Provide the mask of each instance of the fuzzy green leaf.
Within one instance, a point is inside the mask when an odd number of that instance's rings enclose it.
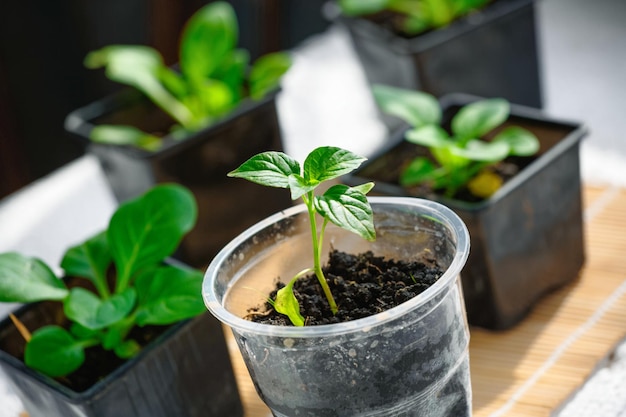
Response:
[[[85,359],[83,344],[72,337],[70,333],[58,326],[46,326],[34,332],[30,341],[26,346],[24,358],[26,365],[51,377],[64,376],[74,371],[80,367]]]
[[[409,142],[430,148],[439,148],[449,146],[453,143],[446,131],[441,127],[434,125],[427,125],[409,130],[405,134],[405,139]]]
[[[89,137],[93,142],[114,145],[118,145],[135,146],[150,151],[157,150],[162,144],[162,139],[154,135],[148,134],[133,126],[121,125],[112,125],[105,124],[95,126],[90,132]]]
[[[0,254],[0,302],[13,302],[28,303],[43,300],[63,300],[69,293],[63,282],[55,276],[54,272],[42,261],[36,258],[25,256],[18,253],[11,252]]]
[[[474,161],[496,162],[505,158],[509,153],[510,148],[508,144],[503,141],[497,142],[485,142],[477,139],[475,140],[470,140],[465,147],[455,146],[454,145],[449,148],[452,154]]]
[[[372,90],[376,102],[383,112],[400,118],[413,127],[419,127],[431,124],[439,124],[442,116],[439,104],[435,97],[429,94],[418,91],[414,91],[383,85],[373,85]]]
[[[172,254],[179,244],[183,236],[192,229],[195,224],[197,216],[197,208],[194,197],[189,190],[181,186],[173,184],[157,185],[151,189],[141,197],[123,204],[119,207],[110,220],[107,236],[111,251],[118,273],[118,289],[125,289],[134,273],[144,267],[158,264],[166,257]]]
[[[376,235],[374,227],[372,210],[366,196],[358,189],[352,188],[342,184],[331,186],[322,196],[315,197],[315,208],[321,215],[336,225],[357,234],[367,240],[371,241],[375,240]]]
[[[165,266],[145,271],[139,275],[135,283],[138,295],[138,304],[136,320],[140,326],[151,324],[156,325],[165,325],[196,316],[206,310],[201,295],[201,290],[203,274],[196,270],[171,266]]]
[[[493,142],[504,142],[508,144],[510,148],[509,155],[524,156],[531,156],[538,152],[540,145],[538,138],[531,132],[523,128],[514,126],[510,126],[503,130],[494,138]]]
[[[508,101],[501,99],[485,99],[465,106],[453,117],[451,126],[453,133],[458,139],[479,138],[505,122],[509,116],[510,108]]]
[[[238,41],[238,27],[236,15],[231,5],[226,2],[213,2],[205,6],[196,12],[187,23],[183,31],[181,39],[180,58],[179,62],[182,72],[187,79],[193,83],[200,83],[213,74],[227,54],[234,49]]]
[[[265,55],[255,61],[251,69],[249,78],[250,90],[250,97],[254,99],[260,99],[273,90],[277,88],[282,77],[291,66],[292,60],[288,54],[278,52]]]
[[[69,296],[64,303],[64,312],[69,319],[80,324],[88,329],[95,330],[101,329],[111,325],[119,321],[128,315],[132,310],[135,304],[136,298],[136,291],[132,288],[128,288],[122,292],[114,295],[110,299],[102,300],[89,290],[78,287],[72,289]]]
[[[338,3],[341,9],[343,14],[347,16],[358,16],[371,14],[379,12],[384,10],[388,6],[389,0],[339,0]]]
[[[300,175],[301,171],[299,163],[294,159],[282,152],[268,151],[253,156],[236,169],[227,174],[230,177],[242,178],[261,185],[280,188],[288,188],[290,182],[289,177],[293,174]]]
[[[414,159],[403,171],[400,177],[400,183],[404,186],[411,186],[425,182],[434,181],[437,176],[437,172],[438,168],[427,158],[423,157],[419,157]]]

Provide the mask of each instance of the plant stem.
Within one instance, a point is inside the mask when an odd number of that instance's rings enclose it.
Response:
[[[322,270],[321,263],[322,238],[326,224],[326,220],[324,223],[319,238],[317,233],[316,218],[316,211],[313,204],[314,195],[312,191],[308,193],[308,198],[304,199],[305,203],[307,206],[309,215],[313,248],[314,268],[315,273],[326,297],[332,313],[336,314],[338,310],[337,306]]]

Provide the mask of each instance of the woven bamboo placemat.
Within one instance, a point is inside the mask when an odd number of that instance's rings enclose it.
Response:
[[[626,334],[626,190],[615,187],[588,187],[584,189],[586,256],[586,263],[578,280],[568,286],[546,296],[522,323],[505,332],[491,332],[476,328],[471,329],[470,355],[474,417],[520,416],[531,417],[547,416],[581,386],[598,364]],[[271,414],[256,393],[234,340],[226,330],[246,417],[266,417]]]

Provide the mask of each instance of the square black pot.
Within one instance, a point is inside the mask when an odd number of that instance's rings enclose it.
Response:
[[[486,97],[501,97],[515,103],[538,108],[542,107],[542,97],[537,27],[535,21],[535,0],[495,0],[481,10],[456,20],[446,27],[426,32],[410,38],[393,33],[390,29],[363,18],[340,18],[350,33],[353,44],[369,82],[428,92],[438,97],[452,93],[461,92]],[[393,128],[399,127],[391,119],[384,119]]]
[[[276,108],[276,93],[258,101],[246,101],[229,116],[205,129],[192,134],[184,140],[175,140],[169,135],[165,137],[166,143],[161,150],[154,152],[128,147],[93,143],[88,139],[91,129],[98,124],[129,124],[150,132],[167,132],[172,121],[141,94],[133,90],[125,90],[117,94],[79,109],[68,115],[65,124],[66,130],[79,139],[88,152],[97,156],[115,195],[120,202],[140,195],[157,183],[174,182],[185,186],[192,191],[198,204],[198,220],[196,226],[183,241],[178,257],[192,266],[203,269],[223,246],[248,227],[266,217],[291,205],[289,194],[279,189],[267,189],[246,181],[227,177],[227,173],[255,154],[270,150],[282,150],[283,146]]]
[[[243,411],[221,324],[207,312],[193,319],[172,326],[148,345],[136,356],[83,392],[77,392],[60,383],[29,368],[18,357],[23,356],[24,341],[8,318],[0,322],[0,367],[5,373],[15,392],[20,398],[30,416],[63,417],[118,417],[122,416],[145,417],[204,417],[243,416]],[[55,309],[52,302],[44,302],[24,306],[15,313],[29,329],[44,324],[52,324]]]
[[[505,329],[517,324],[543,295],[576,279],[585,259],[582,213],[579,145],[587,130],[578,123],[554,120],[545,116],[537,109],[513,105],[507,123],[523,127],[531,131],[540,139],[540,150],[537,156],[487,200],[471,203],[434,196],[427,196],[446,205],[459,215],[469,229],[471,245],[469,258],[461,274],[469,324],[492,329]],[[418,155],[426,155],[427,149],[404,140],[404,130],[396,134],[385,148],[371,158],[358,170],[343,179],[350,186],[373,180],[376,184],[371,194],[382,195],[424,197],[399,186],[397,179],[404,162]],[[449,120],[460,107],[478,98],[465,95],[449,95],[441,99],[445,120]]]

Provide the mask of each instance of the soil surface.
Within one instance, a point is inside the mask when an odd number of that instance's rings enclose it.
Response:
[[[331,250],[328,263],[322,268],[339,310],[337,314],[333,315],[316,276],[311,274],[297,280],[294,286],[294,293],[300,304],[300,311],[305,320],[305,325],[320,325],[344,322],[366,317],[388,310],[420,294],[437,281],[446,270],[439,266],[434,258],[425,254],[419,261],[407,262],[394,260],[376,256],[371,251],[355,255],[335,250]],[[264,305],[250,309],[246,319],[259,323],[288,326],[292,325],[287,316],[277,313],[269,302]],[[278,281],[275,290],[268,296],[275,300],[276,292],[285,285]]]

